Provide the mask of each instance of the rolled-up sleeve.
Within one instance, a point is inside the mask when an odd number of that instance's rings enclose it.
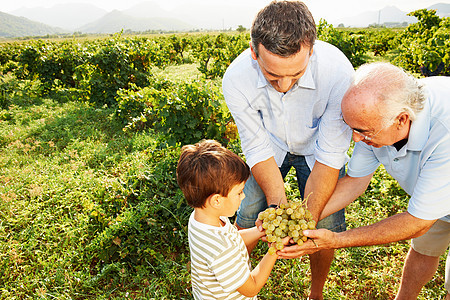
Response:
[[[325,111],[321,118],[316,146],[314,152],[315,159],[324,164],[336,169],[340,169],[348,160],[347,152],[351,140],[352,130],[344,123],[341,110],[341,101],[350,83],[351,76],[349,73],[348,76],[342,78],[347,82],[342,82],[338,85],[334,87],[331,94]]]
[[[380,164],[380,162],[375,155],[371,147],[367,145],[363,142],[359,142],[355,145],[352,156],[349,162],[347,174],[352,177],[363,177],[371,174],[376,171]]]
[[[231,77],[226,74],[223,79],[222,85],[224,97],[229,110],[237,126],[241,142],[241,146],[243,150],[248,165],[252,167],[259,162],[266,160],[275,155],[274,154],[268,134],[264,127],[259,111],[251,106],[251,102],[258,99],[250,99],[250,97],[255,98],[264,96],[257,93],[250,93],[255,90],[248,90],[244,88],[245,82],[249,80],[247,76],[241,78],[238,76]],[[245,95],[243,91],[248,91]],[[261,89],[260,93],[264,93]]]

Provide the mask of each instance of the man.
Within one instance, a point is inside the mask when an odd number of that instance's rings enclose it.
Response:
[[[353,129],[353,138],[356,143],[352,157],[349,162],[347,175],[338,182],[336,189],[322,213],[321,218],[349,204],[365,191],[373,174],[379,165],[383,164],[387,171],[410,196],[407,212],[400,213],[368,226],[361,227],[340,233],[334,233],[323,229],[312,231],[305,231],[304,234],[314,239],[315,243],[307,242],[304,247],[293,246],[283,252],[282,258],[291,258],[323,249],[334,249],[347,247],[383,244],[412,238],[411,247],[405,262],[400,288],[396,299],[416,299],[421,289],[433,276],[437,269],[440,255],[445,253],[450,241],[450,95],[450,77],[433,77],[417,80],[399,68],[386,63],[375,63],[360,67],[356,72],[354,81],[341,102],[344,121]],[[450,260],[446,266],[446,279],[445,288],[449,291]],[[446,299],[450,299],[449,293]]]
[[[310,12],[302,2],[294,1],[274,1],[259,12],[252,25],[250,49],[243,52],[229,67],[223,78],[223,92],[227,105],[235,120],[240,135],[242,148],[253,175],[247,182],[244,192],[246,196],[237,214],[236,224],[238,228],[246,228],[254,226],[259,212],[263,211],[270,205],[277,205],[286,201],[283,179],[293,166],[296,170],[299,187],[302,197],[308,196],[308,206],[316,220],[333,191],[342,168],[347,160],[346,152],[349,147],[351,131],[342,119],[340,105],[342,98],[350,83],[354,71],[352,66],[344,54],[332,45],[316,40],[316,25]],[[332,249],[311,255],[312,281],[310,299],[323,299],[322,291],[334,253]],[[339,231],[345,230],[345,219],[343,210],[318,224],[332,230]],[[255,245],[249,247],[250,252]]]

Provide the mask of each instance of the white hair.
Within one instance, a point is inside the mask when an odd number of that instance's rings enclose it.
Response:
[[[402,69],[391,64],[379,62],[362,65],[355,73],[353,82],[351,88],[368,88],[374,93],[380,105],[379,106],[382,113],[382,121],[387,126],[391,124],[395,121],[396,117],[403,113],[407,113],[411,121],[415,120],[417,115],[423,108],[426,96],[422,86],[413,76],[407,73]]]

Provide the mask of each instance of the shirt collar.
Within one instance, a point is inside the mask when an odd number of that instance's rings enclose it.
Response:
[[[252,59],[252,61],[255,65],[256,63],[256,68],[258,73],[257,86],[257,88],[262,88],[268,85],[269,85],[269,83],[264,76],[257,62],[257,61]]]
[[[429,136],[430,120],[430,107],[428,99],[426,99],[424,106],[421,112],[418,113],[416,119],[412,122],[409,134],[407,146],[408,150],[417,151],[421,151],[425,145],[427,141]]]
[[[307,68],[305,72],[301,78],[297,81],[296,85],[299,87],[310,89],[315,89],[315,83],[312,74],[311,68],[311,64],[309,63],[308,62]]]

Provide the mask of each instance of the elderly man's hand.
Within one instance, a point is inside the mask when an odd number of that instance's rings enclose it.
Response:
[[[288,259],[297,258],[307,254],[312,254],[318,251],[326,249],[333,249],[336,241],[335,233],[325,229],[320,229],[316,230],[306,230],[302,233],[309,238],[304,244],[300,246],[296,244],[287,247],[277,252],[280,258]]]

